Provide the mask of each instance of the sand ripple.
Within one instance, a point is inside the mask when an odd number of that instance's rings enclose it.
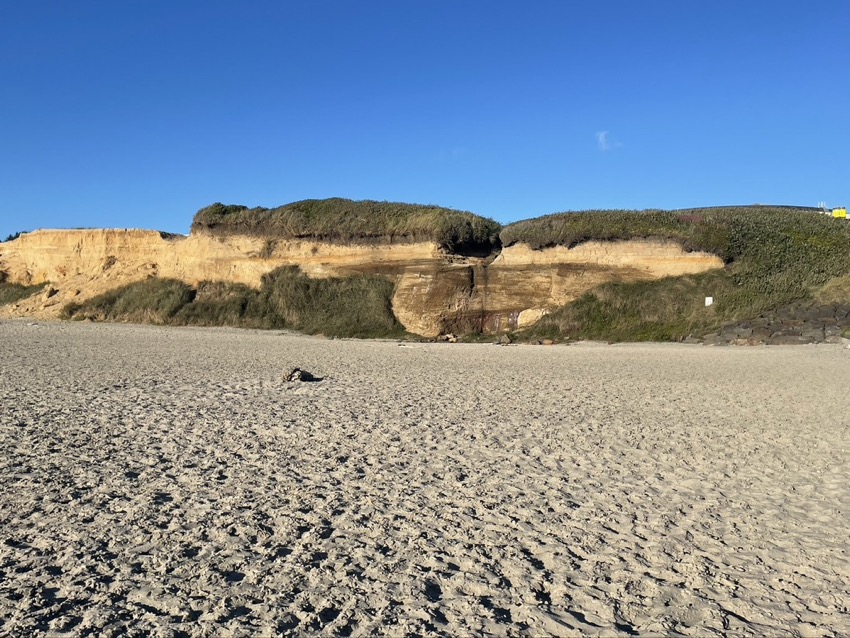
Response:
[[[199,636],[300,634],[691,635],[827,636],[850,634],[850,464],[850,429],[846,395],[850,352],[834,345],[785,348],[711,348],[665,345],[539,347],[330,341],[274,333],[123,326],[5,322],[0,328],[0,634]],[[326,378],[320,383],[287,384],[282,376],[296,365]]]

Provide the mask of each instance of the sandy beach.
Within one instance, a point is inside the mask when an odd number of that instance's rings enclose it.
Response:
[[[268,332],[116,325],[3,321],[0,335],[0,635],[124,636],[385,635],[648,635],[835,636],[850,634],[850,397],[850,351],[839,345],[743,348],[656,344],[540,346],[342,341]],[[318,383],[286,383],[285,374],[296,365],[324,379]]]

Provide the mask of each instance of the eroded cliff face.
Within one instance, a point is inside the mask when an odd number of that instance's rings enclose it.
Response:
[[[176,237],[145,230],[43,230],[25,234],[12,242],[0,243],[0,268],[14,284],[48,284],[50,289],[15,304],[0,308],[0,316],[58,317],[63,306],[70,301],[82,301],[107,291],[149,277],[175,278],[194,286],[203,281],[226,281],[258,287],[263,275],[283,265],[297,265],[310,277],[324,277],[366,273],[385,275],[397,284],[392,307],[400,322],[412,333],[433,337],[442,333],[480,330],[491,333],[528,327],[548,312],[571,301],[592,288],[611,280],[632,281],[696,273],[724,266],[718,257],[705,253],[685,253],[677,243],[659,241],[589,242],[570,249],[563,247],[534,250],[523,244],[506,247],[494,258],[472,258],[448,254],[435,243],[346,245],[237,236],[219,237],[203,234]]]
[[[490,334],[529,327],[547,313],[576,299],[589,290],[607,282],[647,280],[697,273],[724,267],[721,259],[708,253],[686,252],[675,242],[640,240],[616,242],[588,242],[572,248],[560,247],[535,250],[522,243],[505,248],[492,260],[458,260],[441,269],[411,274],[400,279],[396,291],[396,313],[402,323],[412,331],[429,336],[449,332],[461,333],[476,330]]]

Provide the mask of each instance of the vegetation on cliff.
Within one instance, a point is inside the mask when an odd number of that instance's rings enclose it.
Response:
[[[200,210],[194,217],[191,231],[225,235],[240,234],[267,237],[271,239],[311,239],[336,243],[411,242],[432,241],[452,252],[464,253],[487,254],[498,246],[498,235],[501,228],[497,222],[466,212],[433,206],[371,201],[355,201],[338,198],[319,200],[305,200],[270,209],[216,203]]]
[[[558,246],[572,247],[588,241],[614,241],[646,238],[669,239],[681,244],[686,250],[711,252],[726,259],[725,252],[728,248],[730,228],[726,222],[693,214],[688,211],[676,212],[653,210],[647,211],[595,210],[589,211],[559,213],[522,221],[506,226],[500,233],[501,244],[505,246],[523,242],[535,250]]]
[[[369,275],[357,275],[344,278],[310,279],[293,265],[275,270],[264,276],[259,291],[236,283],[206,282],[194,289],[181,281],[152,278],[113,290],[81,304],[71,303],[64,308],[64,317],[68,319],[149,323],[164,325],[226,326],[272,329],[294,329],[310,334],[320,333],[327,336],[368,338],[403,335],[404,331],[392,312],[391,303],[393,284],[382,277]]]
[[[8,281],[8,277],[6,272],[0,270],[0,306],[16,302],[30,296],[42,288],[42,286],[27,286],[20,284],[12,283]]]
[[[503,243],[527,242],[534,246],[571,245],[592,239],[608,240],[653,237],[677,240],[687,249],[709,251],[722,257],[727,264],[724,270],[651,282],[609,283],[587,293],[576,301],[546,316],[528,332],[528,337],[564,337],[609,340],[678,340],[691,334],[700,336],[728,322],[753,318],[766,311],[794,302],[816,300],[817,293],[832,280],[850,274],[850,223],[794,208],[756,206],[700,209],[671,212],[597,212],[555,215],[511,225],[502,231]],[[704,296],[714,297],[715,305],[705,308]],[[831,286],[833,298],[847,287]]]

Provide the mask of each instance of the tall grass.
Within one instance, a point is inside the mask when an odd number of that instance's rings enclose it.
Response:
[[[109,291],[81,304],[73,302],[65,306],[63,313],[66,318],[84,318],[102,321],[122,321],[138,323],[170,324],[179,311],[194,298],[195,294],[190,287],[177,280],[161,279],[148,279]]]
[[[814,291],[814,302],[824,305],[850,304],[850,274],[835,277],[829,280],[821,287]]]
[[[275,315],[281,317],[287,326],[310,334],[321,333],[329,336],[352,337],[372,337],[395,336],[403,334],[404,330],[393,314],[391,303],[395,284],[378,275],[356,275],[343,278],[313,279],[304,276],[296,266],[280,268],[264,277],[261,290],[267,305]]]
[[[501,228],[497,222],[466,212],[432,206],[370,201],[355,201],[339,198],[321,200],[305,200],[270,209],[216,203],[198,211],[193,220],[192,232],[204,232],[218,235],[243,234],[286,239],[307,238],[339,243],[349,243],[434,241],[450,251],[487,254],[498,245],[498,235]]]
[[[295,266],[279,268],[264,277],[259,291],[240,284],[205,282],[194,289],[179,281],[164,279],[151,279],[122,287],[80,304],[73,303],[66,306],[63,314],[64,318],[163,324],[169,325],[228,326],[251,328],[287,328],[311,334],[321,333],[328,336],[365,338],[399,336],[405,332],[392,313],[391,302],[394,288],[392,283],[380,276],[358,275],[344,278],[310,279]]]

